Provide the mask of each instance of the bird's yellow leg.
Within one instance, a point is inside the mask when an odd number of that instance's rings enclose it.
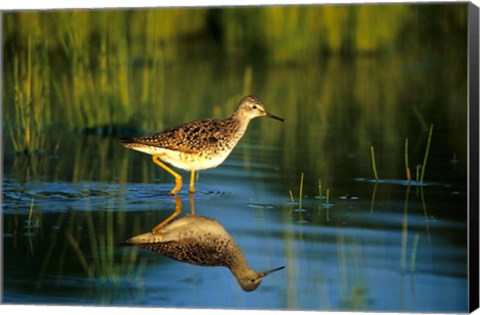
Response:
[[[175,211],[167,218],[157,225],[152,229],[152,234],[155,234],[168,223],[181,213],[182,209],[182,203],[180,197],[176,196],[174,196],[175,200]]]
[[[168,172],[173,176],[174,176],[176,184],[174,188],[169,192],[169,194],[174,195],[181,189],[182,185],[182,176],[177,173],[170,168],[159,160],[160,155],[153,155],[152,158],[153,162]]]
[[[194,216],[195,214],[194,203],[193,194],[190,194],[190,199],[189,197],[190,205],[191,215]]]
[[[192,194],[195,192],[194,186],[195,178],[195,171],[191,171],[190,184],[189,192]]]

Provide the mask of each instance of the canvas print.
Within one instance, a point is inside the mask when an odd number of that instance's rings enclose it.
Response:
[[[3,134],[2,213],[2,303],[13,304],[131,306],[228,309],[396,312],[467,312],[469,303],[468,236],[468,45],[469,3],[456,3],[245,6],[35,10],[2,11],[2,130]]]

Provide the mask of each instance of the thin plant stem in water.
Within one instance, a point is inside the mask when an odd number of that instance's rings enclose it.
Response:
[[[32,224],[33,211],[34,205],[34,200],[35,200],[33,197],[32,199],[29,211],[28,224],[31,228]]]
[[[411,180],[411,172],[409,167],[408,158],[408,138],[405,138],[405,162],[406,174],[408,182],[412,181]]]
[[[425,227],[429,243],[430,245],[431,243],[430,229],[429,227],[428,214],[425,199],[422,185],[420,188],[420,194],[423,212],[424,212],[425,223]]]
[[[420,170],[422,166],[419,164],[417,164],[416,167],[416,182],[419,182],[420,180]]]
[[[322,183],[320,178],[318,182],[319,195],[320,201],[322,198]]]
[[[33,215],[34,199],[32,198],[31,207],[30,205],[29,213],[28,226],[31,230],[33,228],[32,219]],[[28,233],[28,237],[29,241],[30,249],[31,256],[34,256],[34,250],[33,246],[32,233]]]
[[[412,252],[410,258],[410,271],[411,273],[415,272],[416,259],[418,244],[420,235],[417,232],[414,238],[412,248]]]
[[[93,278],[94,276],[93,272],[88,263],[83,252],[82,252],[78,243],[73,236],[72,236],[70,232],[67,232],[66,235],[67,239],[72,247],[74,251],[79,259],[81,265],[84,270],[89,278]]]
[[[289,190],[290,199],[292,204],[294,204],[295,203],[293,195],[292,190]]]
[[[373,144],[371,147],[371,155],[372,167],[374,175],[375,180],[378,181],[379,179],[376,166],[375,160],[374,149]]]
[[[433,124],[431,124],[428,137],[426,149],[423,163],[421,172],[420,181],[422,183],[423,183],[425,170],[426,168],[427,160],[428,158],[431,141],[433,130]]]
[[[376,195],[378,184],[379,183],[375,182],[374,187],[372,194],[371,203],[370,213],[374,213],[373,212],[375,201]]]
[[[406,271],[406,252],[407,248],[408,230],[408,208],[409,198],[411,186],[409,184],[407,187],[404,205],[404,210],[402,226],[401,250],[401,263],[400,261],[401,267],[401,271],[404,272]]]
[[[289,214],[292,214],[295,201],[293,195],[292,190],[289,190],[290,199],[291,201],[291,205],[290,209]]]
[[[419,164],[417,164],[416,167],[416,182],[417,184],[420,183],[420,175],[421,167],[423,167]],[[416,195],[418,198],[419,191],[419,187],[421,187],[417,185],[416,188]]]
[[[302,203],[303,187],[304,174],[302,171],[301,176],[300,184],[299,195],[299,210],[303,209],[302,208]]]
[[[330,189],[328,188],[326,188],[326,220],[329,221],[330,221],[329,213],[330,203],[329,205],[330,199]]]

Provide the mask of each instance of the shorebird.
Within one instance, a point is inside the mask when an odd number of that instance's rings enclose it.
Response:
[[[209,119],[192,121],[166,130],[162,132],[147,136],[135,138],[125,138],[121,139],[122,144],[128,148],[152,155],[153,162],[171,174],[175,179],[175,187],[168,193],[174,195],[182,188],[182,176],[163,163],[165,162],[179,169],[191,171],[189,193],[195,193],[194,182],[195,171],[207,169],[216,167],[224,161],[244,134],[251,119],[264,116],[284,122],[287,121],[266,111],[261,100],[255,96],[245,96],[240,102],[234,113],[228,119]]]
[[[125,245],[134,245],[160,253],[177,261],[203,266],[223,266],[229,268],[243,290],[248,291],[253,291],[258,287],[265,276],[273,272],[283,269],[284,266],[266,271],[259,272],[250,268],[245,258],[243,253],[234,240],[219,222],[211,218],[200,216],[185,216],[150,232],[133,237],[124,242]]]

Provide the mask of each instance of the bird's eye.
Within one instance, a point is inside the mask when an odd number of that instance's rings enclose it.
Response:
[[[252,283],[255,283],[256,279],[252,278],[248,280]]]
[[[256,110],[254,109],[257,109],[257,107],[258,106],[254,105],[253,104],[252,109]]]

